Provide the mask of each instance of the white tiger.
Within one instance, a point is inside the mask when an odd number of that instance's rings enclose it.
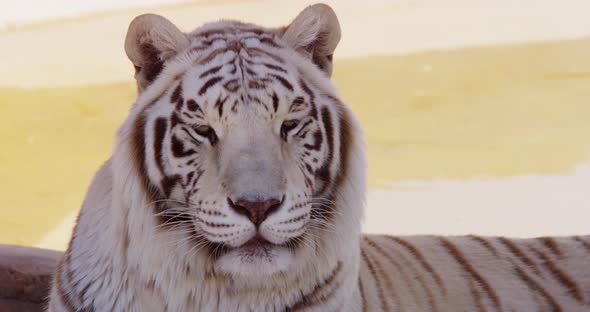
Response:
[[[96,175],[90,187],[69,246],[56,272],[48,306],[49,311],[484,311],[590,311],[590,241],[588,237],[524,240],[474,237],[401,237],[360,235],[365,192],[365,156],[360,126],[351,111],[340,99],[331,81],[332,55],[341,36],[337,17],[328,6],[319,4],[304,9],[287,28],[272,29],[231,21],[207,24],[186,35],[162,16],[140,15],[130,25],[124,48],[135,67],[139,95],[118,134],[114,153]]]

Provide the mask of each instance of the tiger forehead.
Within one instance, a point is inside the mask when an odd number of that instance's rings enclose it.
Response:
[[[310,100],[312,96],[310,89],[299,75],[297,70],[282,57],[281,50],[285,48],[277,37],[277,32],[245,24],[233,23],[230,27],[218,28],[207,28],[193,32],[191,36],[191,54],[193,58],[193,66],[183,75],[182,79],[172,93],[171,102],[176,105],[178,111],[186,110],[185,115],[191,114],[198,118],[203,118],[215,112],[220,118],[227,117],[229,112],[235,113],[242,107],[249,107],[272,118],[285,105],[289,105],[286,113],[294,113],[304,111],[311,106]]]
[[[170,101],[174,107],[174,110],[185,118],[192,119],[212,119],[227,120],[233,115],[240,115],[245,116],[244,114],[251,116],[255,115],[269,119],[279,116],[293,115],[317,117],[317,108],[311,97],[306,99],[304,92],[298,92],[282,93],[277,86],[272,86],[272,82],[268,83],[263,90],[256,90],[259,92],[251,92],[247,86],[243,88],[241,87],[245,91],[232,93],[227,91],[225,87],[221,84],[221,89],[213,90],[202,96],[194,96],[196,88],[186,90],[181,81],[175,88],[170,97]],[[203,85],[207,85],[207,82],[202,82]]]
[[[237,22],[226,22],[206,25],[192,32],[189,36],[191,52],[200,52],[209,48],[215,45],[222,45],[225,43],[226,48],[232,50],[237,51],[241,48],[251,48],[256,45],[264,45],[276,48],[284,48],[284,46],[277,41],[279,33],[277,30],[263,28],[259,26],[249,24],[245,24]]]

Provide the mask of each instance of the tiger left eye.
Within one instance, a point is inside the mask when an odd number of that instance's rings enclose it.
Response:
[[[298,120],[286,120],[282,123],[281,127],[280,132],[281,139],[282,137],[286,142],[287,138],[287,135],[290,131],[294,129],[298,126],[299,122]]]
[[[283,133],[285,134],[294,129],[299,123],[299,121],[297,120],[287,120],[285,121],[284,121],[281,127],[281,131],[282,135]]]

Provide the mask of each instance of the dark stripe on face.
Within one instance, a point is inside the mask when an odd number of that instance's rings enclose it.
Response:
[[[303,79],[299,79],[299,84],[301,88],[309,97],[311,105],[311,110],[310,114],[313,118],[318,119],[318,114],[316,106],[314,100],[315,100],[315,96],[309,87],[305,82]]]
[[[163,191],[167,198],[171,195],[172,190],[181,180],[182,179],[180,175],[176,175],[172,176],[165,176],[161,181],[161,186]]]
[[[400,238],[387,235],[383,236],[388,239],[405,248],[411,255],[415,257],[424,269],[430,274],[441,289],[445,295],[447,291],[446,288],[442,280],[439,275],[429,263],[425,258],[421,252],[413,245],[409,242]]]
[[[258,28],[250,28],[244,27],[246,28],[241,28],[239,29],[240,31],[245,33],[249,32],[253,33],[257,35],[261,35],[265,33],[265,30]],[[245,24],[244,26],[246,26]]]
[[[248,81],[248,88],[251,89],[264,89],[266,86],[262,81],[258,80],[252,80]]]
[[[313,93],[309,87],[305,82],[304,80],[300,78],[299,81],[300,86],[305,93],[313,100],[315,97],[314,93]]]
[[[266,45],[270,46],[274,48],[281,48],[281,46],[276,43],[272,40],[272,38],[265,37],[260,39],[260,42]]]
[[[193,194],[197,192],[198,190],[196,187],[204,172],[204,170],[200,169],[196,169],[197,175],[193,181],[192,186],[191,194]]]
[[[340,142],[339,149],[340,159],[339,168],[335,180],[335,187],[339,188],[344,180],[344,179],[348,174],[350,150],[351,148],[352,132],[348,114],[346,111],[341,111],[340,116]],[[341,108],[342,110],[343,105],[342,103]]]
[[[232,92],[236,92],[240,87],[240,83],[239,85],[238,79],[232,79],[224,83],[223,87],[228,91],[234,93]]]
[[[268,75],[279,81],[284,87],[290,91],[293,91],[293,85],[285,78],[279,75],[271,74]]]
[[[264,106],[262,102],[258,97],[250,95],[247,96],[247,97],[250,102],[254,102],[254,103],[263,105],[266,110],[268,111],[268,109]]]
[[[202,73],[199,77],[199,79],[201,79],[209,75],[217,73],[223,66],[224,65],[218,65],[220,66],[216,66]]]
[[[481,286],[491,300],[494,305],[496,309],[501,310],[501,305],[499,297],[497,295],[486,279],[480,274],[475,269],[472,265],[459,249],[452,243],[448,240],[441,237],[440,240],[442,245],[446,250],[464,270],[468,273],[471,278],[477,282],[479,286]]]
[[[206,64],[211,61],[217,56],[222,53],[227,51],[228,49],[224,47],[223,48],[219,48],[213,51],[207,56],[201,60],[199,62],[200,65],[202,65]]]
[[[182,84],[179,84],[172,94],[170,99],[173,104],[176,104],[176,109],[180,111],[182,109],[182,105],[184,101],[183,97],[182,96]]]
[[[318,178],[324,182],[320,190],[318,190],[317,194],[321,194],[325,192],[328,185],[331,181],[330,168],[333,159],[334,141],[333,137],[334,133],[331,117],[328,107],[323,107],[321,111],[321,116],[324,127],[325,133],[327,140],[327,157],[322,166],[316,173]]]
[[[314,170],[313,169],[309,164],[305,164],[305,166],[307,170],[310,174],[313,174]]]
[[[305,185],[308,189],[309,188],[312,186],[312,182],[310,178],[306,175],[304,175],[304,179]]]
[[[240,41],[240,42],[233,40],[235,41],[230,41],[227,45],[228,50],[234,51],[237,54],[241,48],[242,47],[241,40]]]
[[[178,124],[184,124],[184,123],[180,117],[175,113],[177,112],[173,112],[171,117],[170,118],[170,129],[174,129]]]
[[[194,36],[194,38],[201,37],[208,37],[214,35],[222,35],[227,33],[231,31],[230,30],[226,28],[220,28],[218,29],[212,29],[197,33]]]
[[[218,76],[210,79],[202,86],[198,93],[199,95],[203,95],[209,88],[215,85],[224,78],[220,76]]]
[[[198,146],[202,144],[199,140],[197,140],[189,130],[185,127],[181,127],[180,130],[190,137],[193,144]],[[186,164],[187,166],[192,165],[195,161],[195,159],[190,159]],[[180,138],[179,140],[181,140]]]
[[[307,129],[305,128],[314,121],[310,119],[311,120],[306,121],[300,128],[293,136],[297,136],[302,139],[304,139],[308,132],[309,131],[305,131],[303,134],[302,132]],[[310,155],[309,152],[306,151],[305,153],[307,157],[308,156]],[[317,132],[320,132],[320,136],[321,136],[321,132],[319,131]]]
[[[185,184],[189,184],[191,182],[195,172],[193,171],[192,171],[187,174]]]
[[[171,146],[172,151],[174,156],[178,158],[181,158],[193,155],[197,152],[196,151],[192,149],[185,150],[184,147],[184,142],[180,139],[175,136],[177,135],[172,135]]]
[[[144,190],[148,195],[151,194],[150,190],[154,189],[150,185],[149,179],[147,177],[147,172],[145,164],[145,134],[144,136],[145,128],[145,116],[143,112],[135,121],[133,127],[133,132],[132,137],[134,157],[134,163],[136,166],[136,170],[141,180],[144,187]]]
[[[278,56],[261,49],[253,47],[250,47],[245,50],[251,55],[256,55],[260,56],[260,55],[269,57],[273,59],[275,61],[282,64],[284,63],[284,60]]]
[[[214,106],[218,111],[219,117],[221,118],[223,114],[224,105],[227,100],[229,96],[226,96],[226,97],[222,99],[221,96],[219,96]]]
[[[236,64],[232,64],[232,69],[228,72],[232,75],[236,74],[238,66]]]
[[[313,135],[314,141],[312,145],[308,144],[304,144],[304,148],[306,148],[312,150],[319,151],[321,147],[323,140],[322,134],[320,130],[317,130]]]
[[[163,149],[164,139],[166,134],[167,128],[167,120],[164,118],[157,118],[154,124],[154,143],[153,147],[155,155],[155,161],[158,168],[160,174],[165,175],[163,164]]]
[[[202,114],[204,114],[202,110],[196,101],[192,99],[189,99],[187,102],[187,107],[190,111],[194,112],[198,112]]]
[[[232,105],[231,110],[231,111],[235,113],[236,111],[237,113],[237,108],[239,103],[237,99],[236,99]]]
[[[211,46],[214,42],[219,41],[226,42],[226,38],[225,38],[222,36],[215,36],[211,38],[210,38],[207,40],[202,40],[200,43],[205,46],[211,47]],[[232,49],[230,48],[232,47],[228,45],[225,49],[225,51]],[[203,62],[202,64],[204,64]]]
[[[294,99],[289,109],[290,112],[295,112],[299,111],[303,109],[304,108],[300,106],[303,106],[304,102],[304,98],[299,96]]]
[[[199,53],[202,51],[206,50],[211,47],[209,46],[211,45],[206,45],[204,44],[202,45],[191,47],[190,52],[194,52]]]
[[[146,151],[145,140],[145,126],[146,122],[145,111],[152,105],[148,105],[144,111],[138,116],[133,125],[132,136],[132,150],[134,157],[133,162],[136,171],[141,183],[144,192],[151,203],[154,203],[155,213],[162,212],[168,208],[165,198],[160,189],[156,185],[152,183],[147,175],[146,160],[145,149]],[[161,224],[165,224],[170,218],[169,216],[159,215],[157,218]],[[154,103],[160,99],[153,102]]]
[[[287,73],[288,72],[284,69],[278,66],[272,64],[266,63],[262,63],[262,65],[270,69],[278,71],[283,73]]]
[[[245,69],[246,73],[250,76],[253,77],[257,76],[257,73],[253,71],[250,67],[244,66],[241,68]]]
[[[278,108],[279,102],[279,100],[277,94],[273,92],[272,98],[273,104],[274,113],[275,111],[276,113]]]

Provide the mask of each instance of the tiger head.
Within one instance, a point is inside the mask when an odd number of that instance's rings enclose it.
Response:
[[[197,257],[210,263],[215,271],[233,275],[264,276],[303,267],[313,259],[335,260],[358,237],[364,194],[364,160],[360,130],[350,110],[339,99],[331,82],[332,56],[340,37],[340,28],[335,14],[327,5],[315,5],[307,8],[288,26],[275,29],[237,22],[222,22],[207,24],[190,33],[184,33],[162,16],[142,14],[131,23],[125,42],[126,53],[135,67],[139,96],[119,134],[119,141],[126,144],[129,157],[119,165],[129,162],[150,208],[141,207],[152,216],[158,231],[178,231],[194,242]]]

